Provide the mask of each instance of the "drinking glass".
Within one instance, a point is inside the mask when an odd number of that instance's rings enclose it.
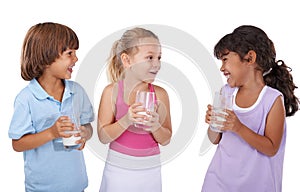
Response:
[[[79,115],[78,115],[71,113],[66,113],[68,114],[63,114],[64,116],[68,116],[71,120],[74,125],[74,129],[70,131],[65,131],[65,133],[72,134],[72,136],[67,138],[65,137],[62,138],[63,144],[66,149],[74,149],[79,148],[80,144],[76,144],[76,141],[81,139],[81,136],[74,136],[80,133],[80,119]]]
[[[221,128],[222,129],[226,120],[225,117],[228,114],[224,111],[227,109],[232,110],[233,100],[233,95],[225,94],[227,93],[217,91],[217,92],[214,93],[214,97],[213,104],[212,114],[210,126],[210,129],[216,132],[222,132]]]
[[[142,103],[142,106],[140,106],[146,110],[138,113],[139,114],[145,115],[146,116],[150,116],[145,112],[149,111],[152,112],[154,111],[155,101],[155,93],[153,92],[142,91],[138,91],[136,95],[136,103]],[[144,129],[151,128],[148,126],[144,125],[147,121],[143,119],[139,118],[140,122],[135,122],[134,125],[135,127]]]

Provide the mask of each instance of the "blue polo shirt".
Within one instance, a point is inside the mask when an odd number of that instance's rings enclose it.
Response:
[[[94,114],[92,105],[84,89],[76,82],[65,80],[65,87],[62,102],[57,101],[42,88],[35,78],[15,97],[14,111],[8,133],[11,139],[18,139],[27,134],[35,134],[51,127],[60,116],[65,113],[72,112],[80,115],[81,124],[86,124],[94,121]],[[68,151],[64,149],[60,138],[49,142],[37,148],[23,152],[25,177],[25,187],[27,192],[81,192],[87,187],[88,181],[83,153],[82,151],[76,150]]]

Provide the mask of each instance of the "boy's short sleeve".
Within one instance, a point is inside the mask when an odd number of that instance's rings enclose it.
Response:
[[[20,139],[23,135],[33,133],[35,133],[35,129],[33,128],[31,119],[30,110],[28,106],[24,101],[27,99],[25,98],[23,98],[19,95],[18,95],[15,100],[14,105],[14,111],[9,129],[8,134],[11,139]]]

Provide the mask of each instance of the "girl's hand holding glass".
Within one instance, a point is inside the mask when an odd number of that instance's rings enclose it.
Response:
[[[210,127],[210,129],[216,132],[221,132],[225,129],[223,129],[226,118],[228,115],[227,110],[231,110],[232,109],[233,101],[233,97],[232,95],[228,95],[222,92],[217,91],[214,95],[214,100],[213,105],[211,108]]]
[[[223,126],[222,130],[224,131],[228,131],[237,132],[243,127],[243,125],[238,118],[234,112],[235,111],[229,110],[228,109],[224,111],[227,113],[227,114],[225,118],[226,119],[224,123],[223,122]]]
[[[146,110],[147,109],[143,108],[142,103],[138,102],[139,103],[135,103],[130,106],[128,112],[128,117],[129,121],[133,123],[134,125],[139,124],[143,124],[143,120],[146,116],[145,113],[146,115]]]
[[[158,128],[161,126],[159,122],[159,114],[155,111],[147,111],[144,107],[143,109],[142,103],[136,103],[132,105],[129,110],[129,118],[133,123],[136,128],[140,128],[147,131],[153,132]]]
[[[144,115],[140,117],[135,120],[139,120],[134,123],[134,125],[135,127],[145,129],[147,129],[152,128],[144,124],[148,123],[147,117],[153,117],[148,113],[150,112],[154,112],[155,104],[155,94],[154,92],[142,91],[138,91],[136,95],[136,103],[140,105],[136,107],[142,109],[138,111],[137,110],[137,114],[142,115]]]
[[[145,112],[148,114],[145,118],[146,122],[145,121],[144,125],[150,128],[144,128],[144,130],[152,132],[155,132],[159,127],[160,129],[161,125],[159,122],[159,115],[156,111],[150,112],[152,111]]]
[[[220,122],[222,123],[222,126],[220,128],[220,132],[227,131],[237,132],[241,129],[243,125],[238,118],[234,112],[234,111],[227,109],[223,112],[226,112],[226,114],[224,118],[224,121]],[[213,112],[213,107],[212,105],[208,105],[207,108],[205,120],[206,123],[211,125],[212,124]]]

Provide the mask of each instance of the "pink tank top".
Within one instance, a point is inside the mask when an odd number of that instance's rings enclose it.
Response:
[[[110,143],[110,149],[111,149],[124,154],[134,156],[149,156],[159,154],[160,152],[158,144],[154,139],[152,134],[146,131],[141,130],[140,128],[136,128],[132,125],[130,125],[117,139]],[[124,102],[123,97],[123,81],[119,81],[118,84],[118,94],[116,102],[116,115],[115,119],[116,121],[123,117],[127,113],[129,106]],[[154,88],[152,84],[148,84],[149,86],[149,90],[150,92],[154,92]]]

